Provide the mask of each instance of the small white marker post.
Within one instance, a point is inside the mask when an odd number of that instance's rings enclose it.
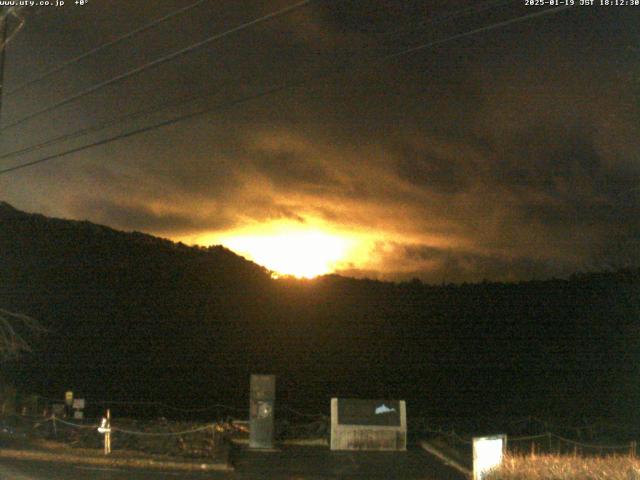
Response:
[[[473,437],[473,480],[483,480],[490,471],[500,466],[506,449],[507,439],[507,435],[496,435],[484,437]]]
[[[98,427],[98,432],[104,434],[104,452],[107,456],[111,451],[111,440],[110,435],[111,431],[110,424],[110,409],[107,409],[106,413],[106,417],[103,417],[101,423],[100,427]]]

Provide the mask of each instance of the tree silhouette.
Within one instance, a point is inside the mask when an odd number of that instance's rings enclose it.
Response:
[[[40,334],[46,330],[37,320],[25,315],[11,312],[0,308],[0,360],[5,360],[17,357],[23,353],[31,351],[31,346],[27,338],[34,335]]]

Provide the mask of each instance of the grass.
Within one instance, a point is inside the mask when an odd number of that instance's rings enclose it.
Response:
[[[518,456],[510,455],[505,458],[501,467],[485,476],[485,480],[635,480],[640,480],[640,459],[632,458],[628,456],[586,457],[563,455],[550,455]]]

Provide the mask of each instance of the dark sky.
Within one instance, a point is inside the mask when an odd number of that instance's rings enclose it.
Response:
[[[11,158],[0,158],[0,169],[20,164],[202,109],[217,106],[214,112],[1,175],[0,198],[23,210],[101,223],[120,229],[142,231],[190,243],[223,243],[260,262],[256,244],[276,255],[331,261],[330,270],[351,275],[395,279],[418,277],[430,282],[544,278],[578,271],[640,265],[640,6],[579,6],[457,38],[451,37],[545,10],[516,1],[463,1],[319,0],[221,38],[204,47],[134,75],[2,131],[2,152],[9,152],[161,104],[174,102],[170,108],[144,116],[119,120],[107,129]],[[291,1],[203,1],[196,7],[141,34],[88,57],[28,88],[12,93],[12,89],[64,62],[193,2],[189,1],[91,0],[82,8],[68,0],[66,6],[21,10],[25,23],[7,48],[2,118],[4,126],[164,55],[295,3]],[[443,40],[434,46],[394,56],[418,46]],[[299,84],[264,96],[271,88]],[[181,99],[199,95],[198,99],[175,106]],[[330,249],[335,257],[322,257]]]

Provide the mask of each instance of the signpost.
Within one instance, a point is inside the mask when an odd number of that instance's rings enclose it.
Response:
[[[101,424],[98,428],[98,432],[104,434],[104,454],[107,455],[111,453],[111,432],[110,419],[111,421],[110,413],[110,409],[107,409],[106,416],[102,418]]]
[[[75,398],[73,401],[73,418],[78,420],[82,420],[84,417],[83,411],[85,407],[85,399],[81,398]]]
[[[73,391],[69,391],[71,390],[65,392],[65,416],[69,418],[72,414],[72,409],[74,397]]]

